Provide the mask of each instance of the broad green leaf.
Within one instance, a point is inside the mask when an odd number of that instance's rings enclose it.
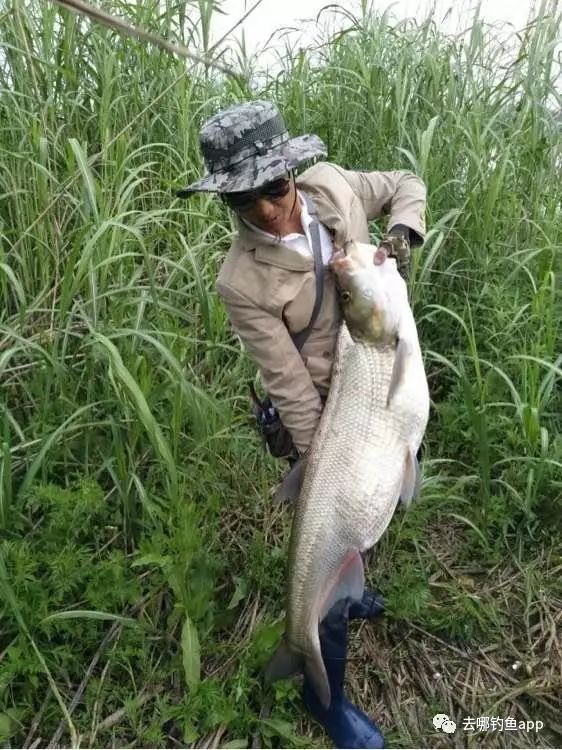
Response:
[[[235,575],[234,579],[235,585],[235,589],[228,605],[227,604],[227,609],[233,609],[246,597],[247,593],[248,586],[247,581],[243,578]]]
[[[190,618],[186,615],[186,619],[182,629],[181,642],[183,654],[183,664],[187,686],[192,689],[196,688],[200,681],[200,648],[197,630]]]
[[[435,115],[430,121],[426,130],[422,133],[420,141],[420,163],[422,171],[425,175],[427,167],[431,145],[435,129],[439,120],[439,115]]]
[[[163,567],[169,563],[169,557],[160,555],[156,553],[148,553],[138,557],[131,563],[131,567],[138,567],[152,565],[157,565]]]

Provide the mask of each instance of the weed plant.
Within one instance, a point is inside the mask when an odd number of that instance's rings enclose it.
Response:
[[[561,218],[559,16],[556,2],[543,1],[526,27],[506,40],[475,15],[466,35],[444,36],[435,17],[395,24],[365,8],[357,17],[341,10],[345,29],[315,49],[288,51],[277,74],[259,74],[255,61],[243,59],[247,83],[217,75],[38,0],[3,0],[0,12],[0,742],[14,746],[253,746],[322,746],[326,738],[302,716],[295,683],[279,683],[271,715],[261,712],[260,672],[281,633],[290,509],[272,507],[269,492],[282,468],[262,452],[250,418],[245,385],[255,371],[231,332],[213,283],[235,227],[219,202],[204,194],[179,202],[173,191],[203,172],[197,136],[202,120],[231,103],[261,97],[277,100],[293,133],[317,132],[329,146],[329,159],[351,169],[414,169],[428,185],[428,236],[413,262],[411,293],[430,384],[432,408],[424,451],[423,500],[407,513],[398,513],[373,555],[368,575],[387,598],[386,620],[354,632],[350,693],[380,721],[391,744],[403,747],[440,746],[430,719],[435,712],[512,715],[545,721],[540,735],[488,733],[487,746],[548,746],[561,742],[562,487],[560,289]],[[199,0],[200,20],[192,22],[185,3],[106,1],[103,7],[160,36],[209,52],[214,4]],[[373,223],[373,240],[384,227]]]

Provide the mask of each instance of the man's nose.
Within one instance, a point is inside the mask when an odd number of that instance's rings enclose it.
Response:
[[[264,219],[270,218],[274,215],[275,207],[272,202],[265,198],[259,197],[255,204],[255,211],[257,215]]]

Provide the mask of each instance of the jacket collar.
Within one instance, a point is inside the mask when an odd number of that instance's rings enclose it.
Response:
[[[344,219],[341,213],[334,204],[321,189],[317,189],[316,185],[308,184],[301,178],[297,177],[297,185],[301,191],[305,193],[315,206],[318,221],[324,225],[333,236],[336,247],[342,247],[349,238],[347,232]]]
[[[303,271],[312,270],[314,265],[312,257],[308,257],[289,247],[272,239],[257,234],[249,227],[242,222],[238,222],[239,228],[239,240],[241,249],[247,251],[254,251],[256,261],[288,270],[297,271]]]
[[[238,222],[239,239],[241,250],[254,251],[256,261],[268,264],[289,270],[298,271],[312,270],[314,265],[312,256],[308,257],[285,245],[257,234],[248,226],[242,222]],[[323,224],[334,237],[335,241],[342,239],[341,245],[346,239],[343,235],[343,219],[333,204],[318,195],[311,196],[307,190],[305,197],[308,201],[309,213],[315,211],[318,221]]]

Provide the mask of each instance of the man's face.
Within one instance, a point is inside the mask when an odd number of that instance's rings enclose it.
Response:
[[[242,218],[268,233],[282,236],[298,230],[300,226],[300,204],[297,198],[295,185],[293,180],[287,176],[265,184],[256,190],[236,193],[225,194],[225,199],[228,205]]]

